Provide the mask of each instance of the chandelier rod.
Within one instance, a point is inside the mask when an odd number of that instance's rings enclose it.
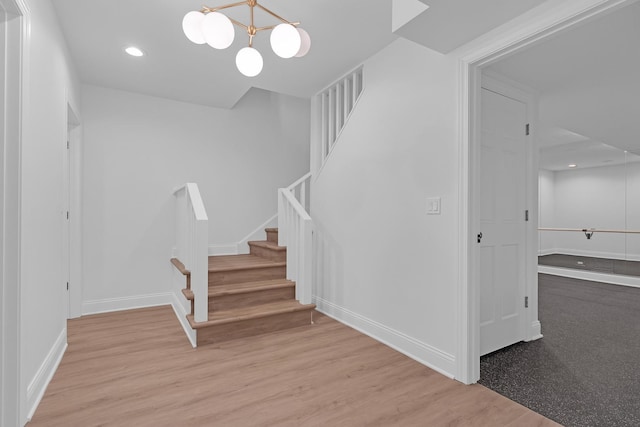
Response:
[[[291,25],[295,25],[295,24],[281,17],[273,12],[267,8],[263,6],[256,1],[255,4],[258,7],[267,13],[271,15],[275,18],[283,22]]]

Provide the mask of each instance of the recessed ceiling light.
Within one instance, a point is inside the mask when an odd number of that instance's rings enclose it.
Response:
[[[577,166],[577,164],[569,164],[568,167],[571,168],[576,168]]]
[[[125,52],[130,55],[136,57],[140,57],[144,56],[144,52],[140,49],[134,46],[130,46],[126,48],[125,47]]]

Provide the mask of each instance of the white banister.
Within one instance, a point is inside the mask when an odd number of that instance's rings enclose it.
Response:
[[[310,189],[311,177],[311,173],[309,172],[289,186],[287,188],[293,195],[298,201],[302,207],[308,212],[310,211],[309,201],[310,202],[308,195]]]
[[[278,189],[278,245],[287,247],[287,278],[296,283],[296,299],[304,304],[310,304],[312,299],[312,266],[313,256],[312,249],[313,223],[305,207],[308,202],[306,186],[310,184],[311,174],[307,174],[287,188]]]
[[[194,295],[194,321],[199,322],[208,321],[208,217],[197,184],[193,183],[188,183],[173,192],[176,199],[176,233],[177,257],[190,273],[191,290]]]
[[[317,94],[313,100],[314,107],[313,120],[318,122],[312,124],[314,131],[314,149],[319,153],[318,168],[323,165],[331,152],[356,105],[364,89],[363,67],[360,66]]]

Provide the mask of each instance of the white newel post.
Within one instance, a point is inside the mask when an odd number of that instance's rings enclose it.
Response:
[[[296,299],[304,304],[310,304],[312,299],[312,267],[313,252],[312,238],[313,222],[301,202],[296,198],[296,194],[306,202],[306,193],[305,189],[306,181],[311,175],[307,175],[287,189],[278,189],[278,209],[279,246],[287,246],[287,279],[295,281],[296,285]],[[299,191],[295,190],[300,185]]]
[[[193,183],[188,183],[174,192],[177,207],[176,218],[176,237],[177,251],[176,256],[190,273],[191,290],[194,295],[194,321],[199,322],[208,321],[208,217],[197,184]]]

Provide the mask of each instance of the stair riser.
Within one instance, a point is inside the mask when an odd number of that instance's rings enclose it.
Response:
[[[266,267],[251,269],[230,271],[214,272],[209,272],[208,281],[209,285],[212,286],[226,284],[249,282],[286,278],[286,266],[266,266]]]
[[[203,328],[197,330],[197,345],[213,344],[234,339],[248,337],[262,334],[311,324],[312,320],[312,310],[305,310],[291,313],[287,313],[256,319],[247,320],[243,321]]]
[[[286,262],[286,251],[280,250],[275,250],[273,249],[250,245],[250,254],[278,262]]]
[[[234,295],[229,295],[214,297],[210,297],[209,302],[209,311],[213,311],[226,310],[263,304],[272,302],[295,299],[295,287],[286,287],[288,288],[272,289]]]
[[[278,231],[266,231],[267,239],[267,241],[272,242],[277,244],[278,242]]]

